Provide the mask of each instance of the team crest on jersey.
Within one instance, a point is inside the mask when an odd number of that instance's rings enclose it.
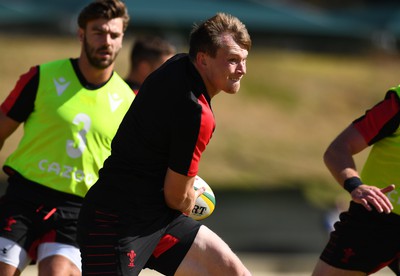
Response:
[[[111,109],[112,113],[113,112],[118,109],[118,107],[122,104],[123,100],[118,93],[110,93],[109,91],[108,96]]]
[[[55,85],[58,96],[61,96],[66,89],[67,89],[71,82],[69,80],[67,83],[64,77],[61,77],[57,79],[53,79],[53,81]]]

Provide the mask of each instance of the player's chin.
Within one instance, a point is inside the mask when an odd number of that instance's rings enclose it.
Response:
[[[95,64],[97,65],[96,67],[100,69],[105,69],[112,65],[113,64],[113,60],[111,59],[105,59],[101,60],[97,60],[99,61]]]
[[[235,94],[239,92],[240,86],[241,85],[237,85],[237,86],[230,87],[224,90],[222,90],[229,94]]]

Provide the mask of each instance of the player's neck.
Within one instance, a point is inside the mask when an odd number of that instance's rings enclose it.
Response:
[[[110,78],[113,72],[114,66],[114,64],[112,64],[106,68],[105,69],[101,69],[97,68],[92,65],[84,58],[80,57],[78,60],[78,65],[80,70],[86,81],[94,85],[100,85],[108,81]]]

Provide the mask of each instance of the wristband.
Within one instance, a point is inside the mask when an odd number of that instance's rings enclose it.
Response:
[[[344,189],[350,193],[359,186],[363,184],[363,183],[359,177],[352,177],[345,180],[343,185]]]

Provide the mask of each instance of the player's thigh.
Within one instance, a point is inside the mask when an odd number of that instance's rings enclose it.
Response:
[[[39,262],[38,271],[39,271],[38,275],[41,276],[63,276],[67,275],[72,276],[80,276],[81,272],[79,268],[69,259],[63,256],[59,255],[55,255],[53,256],[46,257],[46,258]]]
[[[1,250],[0,259],[0,275],[17,275],[11,272],[14,271],[23,271],[27,267],[31,260],[27,253],[25,249],[23,249],[20,245],[13,241],[2,237],[0,237],[0,246]]]
[[[1,262],[0,263],[0,275],[5,276],[19,276],[21,273],[17,268],[11,265]]]
[[[43,243],[39,245],[38,250],[39,276],[51,275],[81,275],[81,263],[80,250],[76,247],[71,245],[53,242],[49,243]]]
[[[199,275],[250,275],[249,271],[248,271],[237,256],[221,238],[207,227],[203,225],[200,228],[193,243],[177,270],[175,275],[192,275],[190,276]]]
[[[318,260],[317,264],[316,265],[312,274],[312,276],[363,276],[367,275],[365,272],[349,270],[347,270],[336,268],[328,264],[321,260]]]

